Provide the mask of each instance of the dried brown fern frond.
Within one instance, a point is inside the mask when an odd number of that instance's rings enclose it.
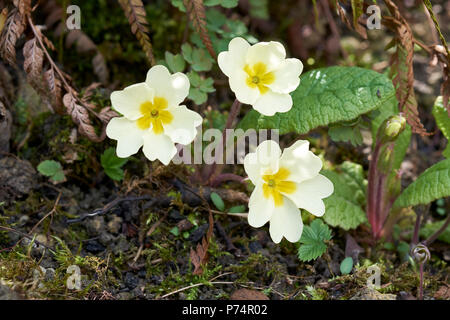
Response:
[[[150,38],[148,34],[149,30],[147,26],[146,14],[144,6],[141,0],[119,0],[119,4],[120,4],[131,26],[131,30],[133,34],[135,34],[143,49],[152,67],[155,63]]]
[[[50,103],[58,113],[62,113],[62,85],[61,80],[56,77],[53,67],[52,67],[46,71],[43,76],[49,92],[48,96],[49,96]]]
[[[450,96],[450,50],[448,46],[445,38],[442,32],[437,19],[433,11],[432,4],[430,0],[422,0],[429,14],[429,16],[433,22],[436,30],[438,34],[442,45],[439,54],[443,56],[442,64],[444,71],[444,77],[443,75],[444,80],[441,86],[441,94],[443,97],[443,104],[447,111],[450,118],[450,100],[449,102]]]
[[[2,32],[0,35],[0,57],[5,61],[12,66],[16,67],[16,44],[18,40],[22,35],[25,29],[26,25],[24,17],[17,8],[13,8],[10,12],[6,21]]]
[[[81,30],[73,29],[75,30],[67,30],[65,24],[62,20],[63,16],[63,11],[59,4],[54,0],[47,0],[44,5],[42,10],[46,15],[45,24],[48,29],[54,29],[55,36],[60,36],[67,31],[67,35],[65,39],[65,45],[67,49],[75,46],[78,53],[85,53],[89,54],[93,53],[95,54],[92,60],[92,64],[94,72],[97,76],[103,85],[107,85],[109,81],[109,72],[105,58],[91,38]],[[45,45],[53,50],[51,42],[47,43],[46,38],[44,38]]]
[[[14,6],[18,9],[20,13],[24,18],[29,15],[31,15],[32,8],[31,5],[31,0],[14,0]]]
[[[5,66],[0,62],[0,99],[3,99],[7,106],[9,106],[12,104],[15,93],[15,89],[13,83],[12,78]]]
[[[24,70],[27,76],[27,80],[38,92],[43,90],[42,82],[43,74],[42,76],[43,68],[44,54],[43,50],[39,47],[37,38],[33,37],[32,39],[28,40],[25,44],[23,48],[24,62]]]
[[[414,84],[413,58],[414,52],[414,38],[410,27],[392,0],[384,0],[385,3],[391,15],[383,18],[383,23],[390,29],[395,32],[395,36],[394,43],[397,49],[390,59],[391,73],[392,80],[396,89],[396,95],[399,102],[399,110],[406,115],[407,122],[411,125],[413,132],[423,135],[429,135],[420,120],[417,101],[415,97],[413,84]]]
[[[78,125],[79,132],[86,136],[91,140],[95,142],[100,142],[105,138],[106,134],[104,128],[99,136],[97,134],[89,116],[89,112],[87,108],[81,104],[76,92],[72,91],[65,94],[63,98],[63,104],[67,109],[67,113],[71,116],[74,123]]]
[[[352,24],[350,21],[344,8],[342,7],[340,2],[344,3],[344,4],[348,5],[347,0],[335,0],[334,4],[336,5],[337,12],[341,19],[350,29],[354,29],[357,33],[365,39],[367,39],[367,31],[365,27],[360,23],[360,18],[363,16],[364,12],[365,5],[363,0],[350,0],[349,3],[351,7],[352,13]]]
[[[203,43],[207,49],[210,55],[216,60],[216,54],[213,47],[211,40],[208,34],[208,31],[206,27],[206,21],[205,8],[202,0],[183,0],[185,6],[187,10],[189,18],[193,24],[194,27],[201,38]]]

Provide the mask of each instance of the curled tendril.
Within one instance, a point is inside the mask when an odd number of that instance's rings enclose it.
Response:
[[[421,243],[418,244],[412,248],[411,253],[412,257],[418,262],[422,264],[426,262],[430,259],[431,255],[429,250],[426,245],[425,245]]]

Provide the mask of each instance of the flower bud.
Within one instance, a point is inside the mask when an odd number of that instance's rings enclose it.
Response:
[[[399,115],[395,115],[390,117],[387,121],[385,125],[384,132],[385,137],[389,140],[393,140],[397,138],[401,132],[405,129],[406,124],[406,120],[400,113]]]

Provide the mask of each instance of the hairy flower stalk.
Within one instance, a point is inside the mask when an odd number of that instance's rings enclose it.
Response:
[[[375,146],[371,158],[369,167],[367,205],[367,216],[372,229],[372,235],[376,241],[384,234],[386,221],[393,204],[400,191],[400,180],[396,173],[392,171],[394,158],[394,149],[396,140],[405,128],[406,124],[405,118],[401,115],[395,115],[384,121],[378,131]]]

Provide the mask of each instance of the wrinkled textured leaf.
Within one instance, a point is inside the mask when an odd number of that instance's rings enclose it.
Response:
[[[433,110],[432,112],[435,118],[436,122],[437,125],[447,140],[447,146],[445,150],[444,149],[443,154],[446,158],[450,158],[450,118],[447,111],[444,106],[443,104],[443,100],[442,96],[441,96],[436,99],[436,100],[434,104]]]
[[[336,66],[318,69],[306,73],[301,76],[301,82],[298,88],[291,94],[293,99],[293,108],[287,113],[278,113],[271,117],[265,116],[255,116],[256,110],[249,112],[243,120],[245,128],[266,129],[279,129],[281,134],[292,132],[304,134],[315,128],[333,123],[352,120],[379,107],[391,99],[396,94],[392,82],[384,75],[371,70],[355,67],[347,67]]]
[[[335,186],[334,193],[329,197],[324,199],[326,210],[323,218],[326,223],[334,227],[339,226],[345,230],[354,229],[367,220],[365,212],[363,208],[366,202],[366,197],[367,181],[365,180],[362,166],[357,164],[346,161],[338,168],[338,172],[327,170],[320,172],[332,181]]]
[[[394,204],[394,207],[403,207],[414,206],[420,204],[427,204],[435,200],[445,197],[450,196],[450,158],[439,162],[426,170],[412,183],[403,191]]]

